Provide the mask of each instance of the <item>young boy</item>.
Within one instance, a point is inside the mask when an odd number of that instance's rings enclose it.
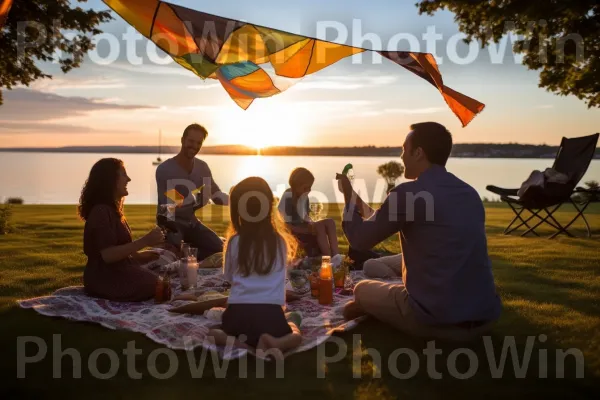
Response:
[[[292,171],[289,180],[290,188],[285,191],[280,200],[278,208],[284,220],[288,225],[293,234],[309,254],[314,250],[320,252],[321,255],[334,256],[339,253],[335,222],[331,219],[326,219],[318,221],[313,221],[310,217],[310,208],[308,195],[312,188],[315,179],[312,173],[305,168],[297,168]]]

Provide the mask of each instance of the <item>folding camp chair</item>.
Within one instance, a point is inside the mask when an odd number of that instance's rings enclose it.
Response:
[[[524,198],[518,198],[518,189],[505,189],[494,186],[487,186],[486,189],[501,196],[501,200],[507,203],[516,215],[505,230],[503,234],[509,234],[524,226],[528,229],[521,233],[521,237],[531,233],[539,236],[535,229],[544,224],[552,226],[558,231],[549,237],[552,239],[562,233],[572,237],[574,236],[567,230],[580,216],[586,224],[589,238],[591,235],[589,225],[585,217],[584,212],[588,204],[579,205],[571,198],[577,185],[585,174],[595,153],[598,140],[600,133],[588,136],[575,138],[563,138],[554,163],[553,169],[568,176],[568,183],[558,183],[550,182],[540,188],[535,188]],[[552,216],[564,203],[570,203],[577,211],[576,216],[567,224],[563,226]],[[525,220],[522,215],[524,211],[528,211],[532,214]]]

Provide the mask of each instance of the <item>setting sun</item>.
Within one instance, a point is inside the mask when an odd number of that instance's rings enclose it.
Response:
[[[219,111],[214,125],[215,137],[219,137],[219,144],[237,144],[255,148],[259,150],[266,147],[304,145],[307,132],[307,125],[297,110],[292,107],[288,107],[283,103],[274,99],[267,99],[271,101],[253,104],[249,109],[245,111],[230,107],[225,107]]]

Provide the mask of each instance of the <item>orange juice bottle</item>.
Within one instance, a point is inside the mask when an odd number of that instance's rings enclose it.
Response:
[[[333,275],[332,271],[331,264],[324,261],[319,273],[319,304],[324,305],[330,305],[333,301]]]

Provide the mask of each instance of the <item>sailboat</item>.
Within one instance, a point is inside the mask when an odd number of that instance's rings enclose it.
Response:
[[[161,164],[162,162],[161,156],[162,152],[162,133],[159,129],[159,154],[157,158],[152,164],[155,166],[157,166]]]

